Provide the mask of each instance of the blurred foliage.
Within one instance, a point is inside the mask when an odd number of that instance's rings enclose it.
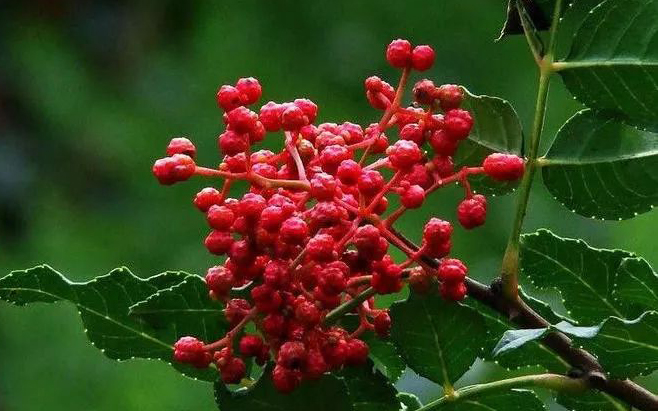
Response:
[[[267,99],[283,101],[306,96],[320,104],[320,121],[371,123],[378,117],[362,96],[363,78],[376,73],[395,83],[397,73],[385,64],[383,49],[391,39],[401,37],[433,45],[438,53],[437,65],[426,74],[438,83],[461,83],[475,93],[500,96],[512,102],[527,128],[534,106],[537,73],[521,36],[494,43],[505,14],[505,2],[440,0],[299,2],[290,0],[229,2],[175,1],[43,1],[3,1],[0,10],[0,274],[46,262],[76,279],[88,279],[122,264],[144,277],[168,269],[201,273],[214,262],[201,244],[207,228],[189,201],[197,190],[210,183],[198,180],[169,188],[159,187],[149,171],[153,160],[162,155],[169,137],[186,134],[198,144],[200,163],[213,164],[218,161],[215,136],[221,131],[221,116],[213,101],[216,87],[248,75],[260,78]],[[184,378],[164,364],[144,361],[113,363],[88,344],[71,307],[53,305],[19,309],[0,305],[0,410],[214,410],[211,386]],[[658,251],[653,240],[658,215],[652,212],[625,222],[599,222],[578,217],[551,200],[539,183],[529,209],[527,230],[547,226],[562,236],[583,237],[594,246],[626,248],[658,265]],[[488,282],[495,277],[510,224],[513,196],[492,199],[487,226],[473,232],[457,231],[454,252],[470,264],[472,276]],[[400,229],[418,239],[423,220],[434,214],[454,219],[459,190],[447,190],[429,206],[400,220]],[[551,136],[577,108],[557,78],[551,94],[546,136]],[[406,375],[399,384],[426,399],[436,394],[437,388],[416,376]],[[477,373],[488,377],[501,371],[490,365]],[[281,141],[272,135],[264,144],[280,147]]]

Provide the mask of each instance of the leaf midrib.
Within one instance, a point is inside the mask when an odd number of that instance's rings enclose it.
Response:
[[[560,262],[556,260],[550,256],[532,247],[526,245],[525,248],[537,254],[546,258],[563,269],[565,271],[570,274],[580,282],[587,288],[611,309],[615,313],[620,317],[624,317],[607,299],[602,296],[585,281],[579,276],[569,268],[565,266]]]

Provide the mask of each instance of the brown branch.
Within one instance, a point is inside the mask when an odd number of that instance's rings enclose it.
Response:
[[[571,366],[580,371],[591,387],[617,398],[642,411],[658,411],[658,396],[630,380],[624,380],[608,379],[603,369],[595,357],[587,351],[574,347],[570,338],[559,332],[553,332],[542,338],[542,343],[568,362]],[[511,302],[503,296],[501,292],[478,282],[468,277],[466,283],[468,295],[503,315],[520,328],[544,328],[551,324],[524,302],[520,297],[515,301]],[[417,246],[403,235],[391,227],[389,230],[411,249],[418,250]],[[434,268],[438,267],[438,263],[435,259],[423,256],[424,263]]]

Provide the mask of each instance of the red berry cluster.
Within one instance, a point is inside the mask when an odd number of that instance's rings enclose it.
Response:
[[[203,368],[215,363],[225,384],[239,383],[246,373],[245,359],[253,358],[261,366],[273,357],[276,364],[272,376],[276,389],[289,393],[305,379],[313,379],[330,370],[367,361],[368,347],[359,337],[369,330],[386,337],[392,324],[387,311],[375,308],[371,290],[379,294],[397,293],[408,281],[416,291],[427,291],[438,281],[440,294],[447,300],[459,301],[465,297],[467,268],[461,260],[449,258],[453,228],[450,222],[432,217],[424,227],[422,247],[414,252],[393,228],[393,224],[407,210],[421,207],[427,197],[443,186],[460,182],[466,195],[457,208],[457,219],[467,230],[483,224],[486,216],[486,197],[472,193],[468,180],[470,175],[484,173],[497,180],[517,180],[524,171],[524,159],[508,154],[491,154],[482,165],[454,170],[453,155],[474,124],[469,112],[460,108],[464,96],[461,88],[454,85],[435,86],[431,80],[422,79],[413,86],[414,105],[401,107],[402,94],[411,71],[429,70],[436,56],[430,46],[413,46],[407,40],[395,40],[386,49],[386,58],[392,66],[403,70],[397,89],[375,76],[365,80],[366,97],[374,108],[384,111],[380,121],[365,128],[351,122],[314,124],[319,107],[307,98],[284,103],[268,102],[257,113],[247,107],[260,99],[263,90],[255,78],[242,78],[233,86],[223,85],[216,94],[217,103],[224,112],[225,131],[218,136],[218,147],[225,157],[216,169],[196,166],[194,145],[186,138],[173,138],[167,149],[167,157],[156,161],[152,169],[159,182],[167,185],[198,175],[224,179],[221,189],[206,187],[195,196],[194,203],[205,215],[211,230],[204,243],[210,253],[227,257],[222,264],[209,268],[205,278],[211,297],[225,303],[225,315],[232,328],[222,339],[207,344],[192,337],[183,337],[175,344],[175,360]],[[361,318],[358,328],[350,332],[340,327],[326,324],[332,312],[354,311]],[[283,132],[285,147],[278,153],[255,147],[268,133]],[[249,182],[249,190],[239,198],[227,197],[232,184],[240,179]],[[408,255],[404,262],[397,262],[387,253],[390,243]],[[251,300],[232,298],[232,288],[249,286]],[[401,207],[388,211],[390,195],[399,195]],[[399,139],[391,144],[385,132],[396,128]],[[247,323],[253,323],[258,334],[242,335]],[[427,258],[441,259],[437,270],[426,264]],[[232,342],[241,335],[237,351]]]

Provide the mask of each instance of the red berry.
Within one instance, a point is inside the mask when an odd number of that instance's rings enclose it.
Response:
[[[387,150],[388,157],[393,167],[400,170],[407,170],[409,169],[422,160],[422,153],[418,146],[415,142],[407,140],[398,140],[394,145],[390,146]]]
[[[345,142],[349,145],[350,144],[355,144],[363,141],[364,137],[364,133],[362,128],[360,125],[348,122],[344,122],[344,123],[340,125],[340,133],[344,138]]]
[[[434,182],[434,178],[428,169],[425,164],[417,164],[412,167],[410,172],[405,176],[405,181],[412,185],[418,185],[425,189],[430,188]]]
[[[277,231],[287,216],[285,212],[281,207],[275,206],[269,206],[262,210],[260,217],[260,223],[262,227],[269,231]]]
[[[363,254],[371,254],[378,247],[381,236],[379,229],[374,226],[370,224],[367,224],[358,228],[355,233],[352,241],[359,252]]]
[[[205,350],[203,342],[193,337],[187,336],[179,339],[174,345],[174,359],[178,362],[190,364],[198,368],[206,368],[212,360],[212,356]]]
[[[209,252],[213,254],[220,255],[226,254],[231,248],[234,242],[233,238],[229,232],[213,230],[205,239],[204,243]]]
[[[378,92],[382,91],[384,87],[383,85],[383,81],[377,76],[370,76],[372,77],[368,77],[365,81],[365,89],[368,91],[374,92]]]
[[[307,252],[310,258],[316,261],[323,261],[332,260],[334,253],[334,240],[332,236],[325,234],[317,234],[308,241],[306,248]]]
[[[408,283],[411,290],[416,293],[421,294],[425,294],[429,292],[432,285],[431,278],[424,270],[417,267],[410,272]]]
[[[283,366],[287,369],[302,369],[305,367],[307,358],[307,350],[302,342],[292,341],[288,341],[281,345],[277,358],[277,365]]]
[[[437,270],[437,275],[440,281],[453,284],[463,282],[467,274],[468,269],[461,260],[452,258],[447,259],[443,259],[440,264]]]
[[[246,335],[241,338],[239,345],[240,352],[243,356],[250,357],[261,356],[264,345],[262,338],[256,335]]]
[[[389,315],[388,310],[383,310],[378,313],[373,319],[373,324],[375,328],[375,332],[381,337],[386,337],[389,335],[391,327],[391,319]]]
[[[281,294],[276,290],[266,284],[262,284],[251,289],[251,295],[254,301],[257,310],[262,313],[273,313],[281,306],[282,302]]]
[[[445,156],[437,155],[432,159],[432,163],[437,174],[441,177],[447,177],[454,174],[454,164],[453,160],[451,156]]]
[[[251,243],[243,239],[244,240],[234,241],[229,250],[228,253],[229,256],[233,262],[239,265],[248,265],[252,263],[254,259],[254,252]]]
[[[308,227],[306,223],[301,218],[297,217],[291,217],[284,221],[279,232],[281,241],[282,241],[288,244],[302,244],[308,235]]]
[[[368,101],[373,108],[380,110],[385,110],[391,105],[392,101],[381,92],[375,92],[367,91],[366,94]]]
[[[463,91],[461,87],[457,85],[446,84],[439,87],[437,93],[438,97],[440,101],[441,107],[444,111],[450,111],[448,110],[459,108],[463,100],[464,95]]]
[[[347,285],[347,280],[343,271],[337,267],[329,266],[320,271],[318,278],[318,286],[324,295],[337,295],[343,292]]]
[[[332,200],[336,194],[337,184],[336,180],[330,175],[325,173],[318,173],[313,176],[310,182],[310,192],[311,196],[315,198],[319,201],[325,201]]]
[[[473,125],[473,119],[468,111],[460,109],[452,109],[447,112],[444,117],[446,131],[451,138],[455,140],[461,140],[467,137],[470,132]]]
[[[483,164],[484,170],[487,175],[496,180],[503,181],[511,181],[519,179],[523,175],[525,166],[523,159],[515,155],[500,153],[494,153],[485,158]]]
[[[452,156],[455,152],[457,148],[459,141],[451,138],[445,130],[441,129],[435,131],[430,135],[429,142],[434,151],[437,155],[445,157]]]
[[[273,337],[279,337],[284,333],[285,329],[285,319],[282,315],[275,313],[269,313],[263,320],[263,330],[269,335]]]
[[[354,338],[347,341],[347,348],[346,365],[360,365],[365,363],[368,357],[369,353],[369,347],[364,341]]]
[[[324,373],[328,371],[328,366],[322,355],[320,351],[316,349],[311,349],[308,354],[305,376],[312,379],[316,379],[321,377]]]
[[[171,140],[167,148],[166,152],[168,156],[172,156],[176,154],[184,154],[194,159],[196,155],[196,148],[192,142],[188,139],[184,137],[178,137]]]
[[[309,99],[295,99],[293,104],[300,108],[306,117],[308,123],[313,123],[317,116],[318,110],[318,106]]]
[[[401,269],[396,264],[392,264],[384,270],[378,270],[372,275],[371,286],[380,294],[386,294],[395,293],[401,290],[403,285],[401,278]]]
[[[232,156],[245,151],[249,147],[248,135],[238,133],[232,130],[227,130],[218,137],[218,147],[224,155]]]
[[[415,209],[420,207],[423,203],[425,199],[425,190],[421,186],[417,185],[412,185],[406,190],[402,194],[400,198],[401,204],[405,207],[409,209]]]
[[[332,367],[339,367],[345,364],[348,352],[346,337],[344,330],[331,329],[325,338],[325,343],[322,347],[322,353],[326,362]]]
[[[274,289],[283,289],[288,287],[290,282],[290,276],[286,262],[279,260],[275,260],[268,263],[264,270],[263,277],[265,284],[266,284]]]
[[[282,366],[276,365],[273,370],[272,375],[273,383],[277,391],[286,394],[291,392],[300,384],[302,379],[302,373],[296,370],[290,370]]]
[[[321,314],[316,305],[312,302],[305,300],[296,305],[295,310],[295,316],[296,320],[308,327],[313,327],[320,323],[321,319]]]
[[[430,244],[434,244],[443,243],[450,240],[453,228],[450,222],[446,221],[436,218],[431,218],[426,224],[424,228],[423,235],[423,240]]]
[[[341,181],[342,183],[350,185],[356,184],[361,173],[362,172],[361,167],[356,161],[349,159],[341,162],[337,170],[337,176]]]
[[[409,67],[412,63],[412,46],[410,42],[406,40],[398,39],[392,41],[388,46],[386,52],[386,58],[389,64],[394,67],[399,68],[404,68]]]
[[[474,195],[473,197],[465,199],[460,203],[457,209],[458,220],[463,227],[467,229],[471,229],[483,225],[486,219],[486,198],[481,195]]]
[[[164,185],[169,185],[189,179],[194,173],[196,166],[194,160],[189,156],[182,154],[175,154],[175,155],[157,160],[154,164],[152,169],[153,173],[160,183]]]
[[[425,141],[424,130],[420,125],[413,123],[409,123],[402,127],[400,131],[400,137],[401,139],[413,141],[415,143],[419,146],[423,145]]]
[[[433,65],[435,58],[435,52],[430,46],[426,45],[419,45],[414,48],[412,52],[412,66],[415,70],[420,71],[424,71],[428,69]]]
[[[452,244],[450,240],[436,243],[427,243],[425,247],[425,254],[432,258],[442,258],[450,253]]]
[[[232,357],[227,359],[226,363],[220,367],[220,372],[222,380],[225,384],[239,384],[244,377],[246,373],[246,366],[244,362],[241,358],[236,357]]]
[[[249,105],[254,103],[259,100],[262,94],[262,89],[260,84],[257,79],[251,77],[246,78],[241,78],[237,81],[236,85],[236,89],[239,91],[242,104]]]
[[[241,93],[237,88],[229,85],[223,85],[218,91],[216,95],[216,99],[218,106],[226,112],[228,112],[242,105]]]
[[[226,307],[224,313],[227,320],[233,327],[240,322],[247,314],[251,308],[251,306],[247,300],[241,299],[232,299],[227,302]]]
[[[216,205],[212,205],[207,212],[207,220],[210,227],[216,230],[223,231],[229,231],[232,226],[235,219],[235,215],[233,211],[229,208],[225,206]]]
[[[306,125],[310,123],[304,112],[301,108],[294,104],[289,104],[282,113],[282,125],[283,129],[288,131],[297,130]]]
[[[256,123],[258,120],[258,115],[252,111],[243,106],[234,109],[228,113],[227,118],[228,124],[232,130],[236,132],[241,134],[248,133],[256,128]]]
[[[467,286],[463,283],[457,283],[453,284],[449,283],[445,283],[440,286],[439,290],[443,298],[447,300],[454,301],[460,301],[464,299],[467,293]]]
[[[373,196],[383,189],[384,185],[384,179],[382,175],[378,171],[374,170],[366,170],[358,177],[358,188],[361,193],[366,196]]]
[[[252,193],[246,193],[240,201],[239,208],[240,214],[245,217],[249,219],[255,220],[260,218],[260,215],[267,205],[265,198],[260,195]]]
[[[421,104],[432,104],[437,97],[437,89],[433,82],[427,79],[423,79],[415,84],[413,88],[413,93],[415,101]]]
[[[278,131],[282,128],[281,119],[282,113],[285,108],[283,105],[270,101],[261,107],[259,118],[260,121],[263,125],[266,130],[272,132]]]
[[[197,193],[193,201],[194,205],[202,212],[207,212],[212,205],[221,204],[222,200],[221,193],[216,189],[212,187],[206,187]]]
[[[339,165],[345,160],[351,159],[351,153],[346,147],[339,145],[331,145],[324,148],[320,153],[319,160],[322,170],[330,174],[335,174]]]
[[[224,296],[230,291],[234,284],[235,280],[233,274],[225,267],[220,265],[218,266],[210,267],[207,272],[205,279],[208,288],[217,295]]]

